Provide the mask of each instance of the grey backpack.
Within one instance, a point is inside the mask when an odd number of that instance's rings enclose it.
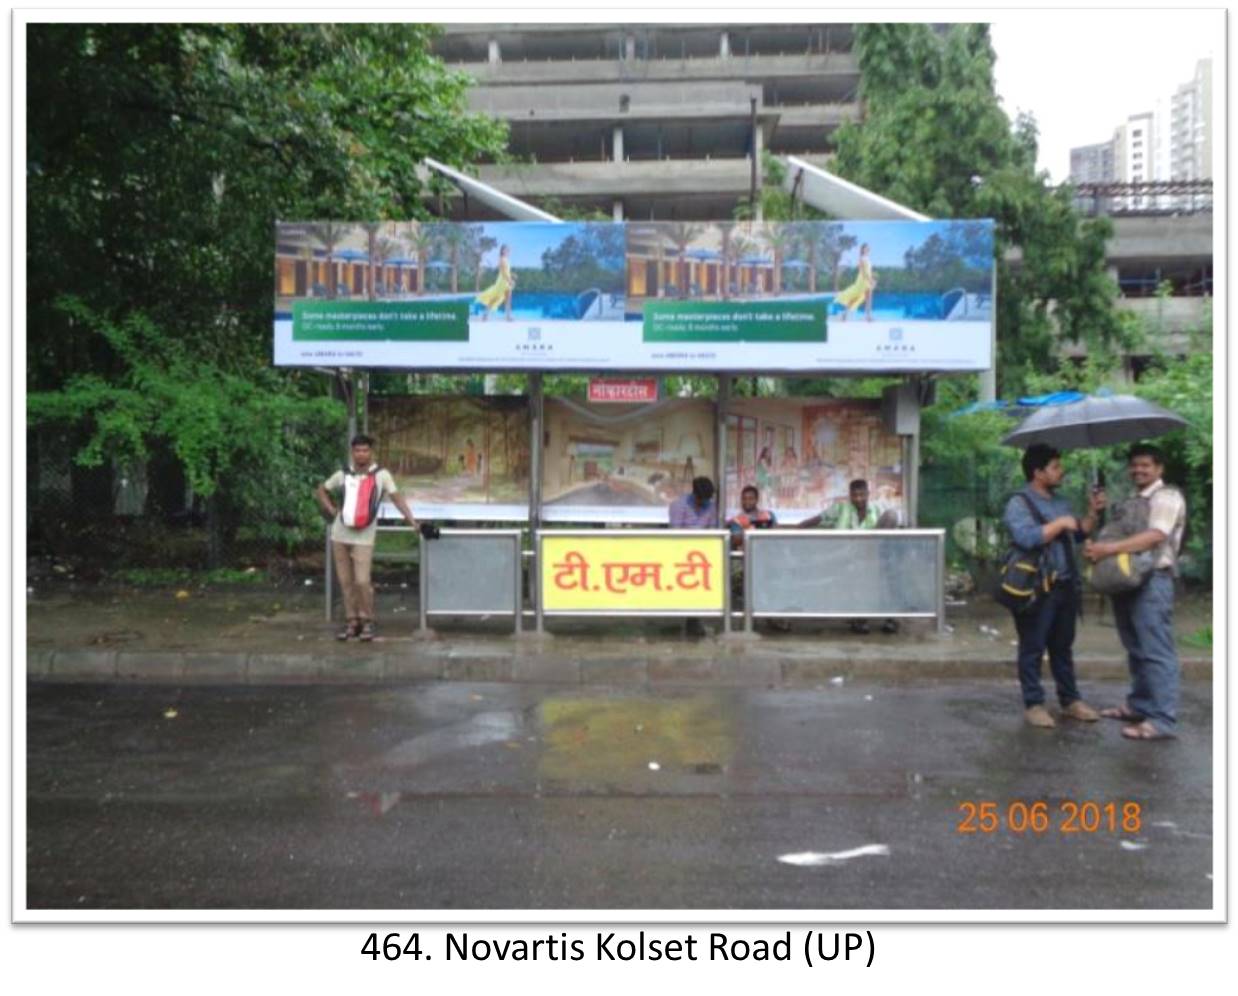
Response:
[[[1134,591],[1143,585],[1153,571],[1158,551],[1154,548],[1138,553],[1122,553],[1103,558],[1092,567],[1090,577],[1091,587],[1103,594],[1114,595]],[[1098,532],[1097,539],[1102,542],[1117,541],[1147,530],[1149,526],[1150,499],[1134,495],[1119,504],[1112,510],[1110,521]]]

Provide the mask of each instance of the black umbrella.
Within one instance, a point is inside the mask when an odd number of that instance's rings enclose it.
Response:
[[[1024,447],[1040,442],[1060,449],[1094,448],[1155,437],[1188,425],[1187,421],[1180,416],[1148,401],[1129,395],[1090,396],[1078,401],[1043,407],[1025,418],[1020,425],[1002,440],[1007,445]]]

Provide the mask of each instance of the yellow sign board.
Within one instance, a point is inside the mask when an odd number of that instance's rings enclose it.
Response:
[[[610,612],[625,613],[694,611],[721,614],[725,611],[728,535],[720,532],[702,532],[698,534],[558,535],[542,533],[540,564],[544,612]]]

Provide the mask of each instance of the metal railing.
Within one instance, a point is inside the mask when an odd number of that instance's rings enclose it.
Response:
[[[725,633],[738,621],[749,634],[760,619],[933,619],[939,632],[945,630],[945,529],[805,530],[781,529],[746,532],[744,548],[732,551],[730,531],[655,529],[607,531],[596,529],[537,530],[534,550],[523,550],[523,529],[445,529],[438,540],[419,542],[419,625],[427,631],[432,617],[510,617],[517,634],[525,617],[532,617],[537,632],[544,631],[546,618],[720,618]],[[712,607],[609,608],[546,608],[543,541],[576,538],[613,541],[687,538],[720,544],[721,573],[719,605]],[[326,566],[326,619],[332,619],[333,566],[328,531]],[[738,563],[742,572],[743,610],[734,612],[731,593],[733,566]],[[375,559],[412,561],[409,553],[383,553]],[[406,526],[379,526],[381,532],[413,532]],[[524,609],[526,592],[533,608]]]

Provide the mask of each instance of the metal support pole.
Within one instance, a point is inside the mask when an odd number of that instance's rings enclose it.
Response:
[[[908,506],[909,528],[919,528],[919,496],[920,436],[918,431],[909,437],[907,479],[909,483]]]
[[[531,559],[530,589],[536,614],[536,632],[543,633],[544,626],[540,577],[540,544],[537,537],[542,525],[542,485],[545,435],[543,378],[541,373],[531,373],[529,377],[530,433],[530,474],[528,523],[534,555]]]
[[[945,535],[944,530],[938,538],[938,582],[937,589],[937,632],[942,635],[946,632],[945,609]]]
[[[534,557],[533,557],[534,573],[531,586],[534,592],[535,630],[538,634],[544,633],[544,598],[542,573],[537,567],[540,563],[542,555],[542,546],[540,531],[533,534]]]
[[[724,603],[722,633],[725,635],[730,633],[732,628],[731,617],[731,607],[732,603],[731,592],[732,585],[730,552],[731,542],[729,535],[722,540]]]
[[[419,630],[423,632],[428,631],[428,545],[426,538],[422,535],[419,539],[419,585],[418,590],[419,612]]]
[[[744,536],[743,578],[744,598],[744,633],[751,635],[754,631],[753,600],[753,573],[751,569],[751,562],[753,555],[753,539],[755,530],[745,530]]]
[[[997,314],[996,301],[997,285],[996,268],[995,266],[991,280],[991,301],[990,308],[992,316],[991,325],[991,361],[989,369],[979,372],[979,401],[984,402],[996,401],[997,389],[996,369],[997,363],[997,341],[996,332]]]
[[[328,623],[332,620],[333,598],[333,553],[331,541],[331,527],[329,524],[325,530],[325,618]]]
[[[522,534],[518,532],[513,538],[514,550],[514,578],[513,633],[518,636],[522,632],[523,618],[523,602],[522,579],[523,575]]]
[[[714,465],[716,475],[718,479],[716,517],[715,526],[722,529],[725,518],[728,497],[726,485],[727,477],[725,462],[727,453],[726,440],[727,418],[729,407],[732,377],[726,373],[718,376]]]

